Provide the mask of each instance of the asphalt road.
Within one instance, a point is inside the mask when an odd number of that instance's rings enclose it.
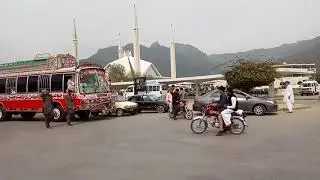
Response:
[[[176,121],[169,120],[166,114],[148,113],[119,118],[110,118],[86,122],[75,122],[74,127],[69,127],[62,123],[53,123],[53,129],[44,129],[44,123],[40,121],[20,121],[0,122],[0,180],[7,180],[112,180],[172,180],[218,180],[222,179],[253,180],[270,180],[277,179],[286,180],[299,179],[318,180],[320,176],[320,160],[319,156],[320,142],[320,131],[319,106],[312,109],[301,110],[292,114],[282,113],[261,117],[249,116],[248,121],[249,127],[246,134],[239,136],[228,135],[221,137],[215,137],[217,130],[212,128],[205,134],[201,135],[192,134],[189,128],[190,121],[181,119]]]

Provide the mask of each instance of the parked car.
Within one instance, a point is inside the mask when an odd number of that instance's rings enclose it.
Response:
[[[123,116],[126,113],[130,113],[128,114],[134,115],[138,112],[137,111],[138,104],[130,101],[125,100],[122,96],[112,96],[111,98],[112,106],[110,112],[110,114],[115,114],[119,117]]]
[[[319,94],[320,90],[320,86],[318,82],[316,81],[305,81],[303,82],[302,82],[300,90],[301,96],[308,95],[312,95]]]
[[[164,100],[159,97],[152,94],[148,94],[144,95],[136,95],[129,97],[128,101],[134,102],[138,104],[138,110],[139,112],[142,110],[151,110],[156,111],[162,113],[167,112],[169,108],[167,104]]]
[[[278,108],[278,106],[275,101],[263,98],[256,97],[246,93],[239,90],[234,90],[234,93],[237,98],[239,105],[239,109],[241,109],[245,111],[246,112],[251,112],[255,114],[256,115],[261,116],[265,114],[265,113],[276,112]],[[198,111],[202,111],[203,107],[207,104],[211,103],[212,102],[218,102],[220,97],[220,93],[217,91],[211,91],[201,96],[197,99],[195,101],[193,105],[193,110]]]

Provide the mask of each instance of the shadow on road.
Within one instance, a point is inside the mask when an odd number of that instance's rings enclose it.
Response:
[[[72,125],[78,125],[86,123],[89,123],[97,121],[108,120],[112,120],[116,118],[116,116],[100,116],[96,117],[92,116],[89,120],[80,120],[77,116],[75,120],[76,121],[72,121]],[[27,119],[23,118],[19,115],[13,115],[10,121],[19,121],[23,122],[23,121],[27,122],[31,122],[33,121],[35,122],[40,121],[38,122],[44,121],[44,118],[42,114],[38,114],[33,118]],[[67,126],[66,121],[54,121],[51,126],[52,127],[58,127]]]

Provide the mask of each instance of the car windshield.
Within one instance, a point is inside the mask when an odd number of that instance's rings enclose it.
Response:
[[[111,99],[113,102],[120,102],[125,101],[125,98],[121,96],[112,96]]]
[[[79,74],[80,76],[80,93],[102,93],[107,92],[107,83],[105,79],[105,74],[103,70],[99,69],[84,69],[86,70],[81,70]]]

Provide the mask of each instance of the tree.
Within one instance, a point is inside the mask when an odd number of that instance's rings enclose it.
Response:
[[[313,80],[314,80],[318,82],[320,82],[320,73],[318,70],[313,76],[308,79]]]
[[[241,89],[245,91],[248,91],[253,88],[256,87],[268,85],[274,81],[278,76],[278,74],[276,70],[273,66],[274,63],[270,61],[266,61],[244,60],[238,60],[232,65],[230,70],[225,73],[225,77],[229,85],[233,88]]]
[[[315,80],[318,82],[320,82],[320,72],[318,70],[315,75]]]
[[[125,81],[129,80],[129,76],[127,74],[124,66],[120,64],[114,64],[110,66],[107,70],[109,75],[109,80],[110,78],[111,82],[118,82]]]

